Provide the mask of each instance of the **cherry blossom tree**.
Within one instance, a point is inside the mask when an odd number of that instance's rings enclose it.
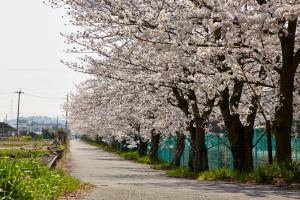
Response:
[[[50,0],[53,5],[66,7],[74,25],[80,27],[79,31],[66,36],[68,42],[80,45],[81,49],[72,49],[76,51],[93,51],[96,55],[83,57],[81,62],[65,63],[72,68],[90,74],[94,77],[89,89],[79,88],[73,104],[74,123],[85,122],[79,128],[98,135],[100,130],[109,137],[121,138],[134,132],[138,139],[134,143],[143,144],[150,138],[158,144],[161,135],[176,134],[178,139],[173,163],[177,163],[182,153],[186,130],[190,133],[191,148],[189,166],[191,170],[200,171],[208,169],[207,158],[207,149],[205,143],[205,129],[212,112],[219,118],[222,118],[227,131],[234,160],[234,169],[252,171],[252,158],[253,138],[255,123],[271,120],[276,139],[276,157],[280,163],[291,159],[291,145],[290,141],[293,116],[297,114],[295,108],[298,104],[296,91],[299,83],[298,68],[300,61],[299,38],[299,24],[297,20],[300,13],[299,4],[296,0],[277,0],[267,1],[263,0],[227,1],[195,0],[155,0],[151,1],[139,0],[122,1],[78,0]],[[151,154],[155,158],[157,149],[154,145]]]

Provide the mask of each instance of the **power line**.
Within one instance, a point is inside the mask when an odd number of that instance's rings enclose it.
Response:
[[[13,92],[0,92],[0,95],[13,94]]]
[[[69,95],[67,95],[66,109],[66,114],[65,127],[66,131],[68,131],[68,109],[69,99]]]
[[[24,94],[24,95],[38,98],[48,99],[52,99],[59,100],[57,99],[62,100],[67,98],[50,97],[36,95],[25,93]]]
[[[61,68],[7,68],[1,69],[2,73],[4,71],[39,71],[52,70],[50,71],[56,70],[54,71],[58,70],[62,70],[67,69],[63,67]]]

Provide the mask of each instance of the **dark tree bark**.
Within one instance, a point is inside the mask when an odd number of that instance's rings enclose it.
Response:
[[[293,119],[293,102],[294,80],[296,71],[300,63],[300,49],[295,50],[295,41],[297,28],[298,18],[288,21],[282,20],[278,20],[283,27],[287,24],[287,33],[283,30],[279,32],[278,36],[280,40],[281,45],[282,61],[282,65],[278,72],[280,76],[278,84],[279,88],[279,100],[280,104],[275,108],[275,119],[273,122],[273,129],[275,134],[276,146],[276,157],[278,162],[289,162],[292,160],[291,155],[291,130]],[[257,0],[258,4],[262,5],[267,2],[264,0]]]
[[[103,144],[102,137],[101,138],[98,134],[96,137],[96,142],[100,144]]]
[[[196,136],[193,154],[193,158],[191,161],[191,170],[199,172],[202,171],[208,170],[208,165],[207,148],[205,142],[205,132],[204,128],[199,127],[202,125],[198,125],[196,124],[196,132],[195,136]],[[198,126],[198,129],[197,127]]]
[[[190,138],[190,146],[189,157],[188,166],[190,170],[194,170],[194,166],[193,162],[194,164],[196,157],[195,151],[196,151],[195,147],[196,135],[196,128],[194,127],[194,123],[195,122],[191,121],[189,126]]]
[[[189,125],[189,130],[191,134],[190,145],[191,147],[189,157],[189,161],[188,165],[190,170],[197,171],[204,171],[208,169],[207,148],[205,142],[205,127],[206,123],[214,105],[215,99],[210,99],[206,97],[207,102],[206,103],[206,108],[200,115],[200,111],[198,107],[198,103],[196,95],[194,90],[188,90],[187,94],[188,100],[184,97],[183,93],[177,88],[173,88],[173,93],[177,101],[177,105],[173,104],[179,108],[184,112],[187,117],[191,114],[193,115],[194,119]],[[195,102],[192,105],[192,114],[189,110],[189,105],[188,101]],[[194,127],[195,124],[195,129]]]
[[[121,143],[121,150],[125,152],[129,151],[128,144],[126,140],[127,139],[123,139]]]
[[[118,142],[113,136],[112,140],[111,147],[115,149],[119,148],[118,147]]]
[[[267,141],[268,157],[268,163],[270,166],[273,162],[272,149],[272,141],[271,128],[271,124],[269,120],[266,121],[266,125]]]
[[[234,85],[233,92],[232,96],[230,97],[229,91],[228,87],[224,89],[221,93],[221,99],[219,104],[224,121],[225,125],[228,135],[231,149],[234,161],[234,170],[245,171],[249,172],[253,170],[253,159],[252,152],[253,146],[254,124],[255,119],[258,107],[257,101],[258,101],[257,97],[252,96],[251,103],[250,112],[247,117],[247,126],[244,126],[240,120],[240,117],[238,113],[231,113],[231,108],[236,108],[238,107],[243,89],[243,83],[236,80]]]
[[[194,90],[189,90],[188,96],[190,100],[194,102],[192,105],[192,111],[196,128],[195,131],[195,135],[192,154],[193,157],[190,161],[189,165],[190,169],[194,171],[199,171],[197,172],[208,170],[208,162],[207,149],[205,141],[205,127],[206,123],[214,105],[215,99],[211,99],[207,98],[206,107],[209,108],[204,111],[203,110],[201,115],[200,113],[197,102],[197,98]]]
[[[185,138],[186,138],[184,134],[177,132],[176,135],[176,145],[175,147],[173,156],[171,165],[178,167],[180,166],[180,162],[182,155],[184,151],[185,145]]]
[[[151,142],[150,157],[151,161],[155,162],[156,161],[158,160],[158,152],[159,146],[161,135],[160,133],[155,133],[157,132],[153,131],[151,133]]]
[[[140,156],[144,156],[148,154],[147,153],[148,141],[143,141],[145,140],[140,137],[138,147],[138,153]]]

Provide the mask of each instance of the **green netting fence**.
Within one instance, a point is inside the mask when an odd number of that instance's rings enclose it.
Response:
[[[233,169],[233,159],[230,148],[229,141],[225,133],[221,133],[217,134],[206,134],[206,143],[208,150],[208,163],[210,169],[217,168],[227,167],[228,168]],[[253,150],[253,166],[256,167],[266,165],[268,162],[267,137],[265,133],[265,129],[261,128],[259,129],[255,129],[253,141],[253,144],[256,144]],[[163,138],[159,146],[158,154],[160,159],[166,162],[171,163],[176,142],[176,137],[171,136],[169,137]],[[300,137],[293,136],[291,139],[292,147],[292,156],[293,160],[300,160]],[[190,143],[186,139],[184,152],[181,159],[181,166],[187,166],[189,158]],[[275,158],[275,139],[273,136],[272,140],[273,158]]]

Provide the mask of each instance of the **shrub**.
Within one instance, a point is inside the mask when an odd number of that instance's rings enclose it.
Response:
[[[190,170],[186,167],[178,167],[180,168],[176,168],[168,170],[167,169],[166,175],[171,177],[186,178],[195,178],[199,176],[199,174],[200,173],[196,172]]]
[[[136,151],[133,151],[129,152],[125,152],[121,154],[120,155],[126,159],[131,160],[138,160],[139,158],[138,152]]]
[[[1,187],[0,196],[3,199],[17,199],[38,200],[55,199],[61,195],[65,191],[71,192],[76,190],[80,183],[80,181],[70,176],[66,175],[63,171],[57,170],[52,170],[47,167],[42,165],[35,159],[1,159],[0,162],[0,189]]]
[[[200,180],[226,180],[231,179],[231,177],[232,173],[231,173],[230,169],[226,168],[220,168],[218,169],[214,169],[206,171],[205,171],[201,173],[200,174],[198,178]]]
[[[151,167],[152,169],[161,170],[165,170],[174,169],[174,167],[168,163],[162,162],[163,163],[152,165]]]
[[[137,162],[142,163],[151,164],[152,162],[149,156],[142,156],[138,158]]]
[[[126,159],[131,160],[132,160],[136,161],[140,163],[144,163],[151,164],[151,160],[149,156],[140,156],[137,151],[131,151],[127,152],[119,153],[119,155],[120,155]]]
[[[282,182],[289,183],[296,182],[300,182],[300,164],[295,162],[291,162],[289,163],[275,164],[267,166],[261,167],[256,168],[250,175],[250,178],[254,180],[255,182],[262,183]]]

